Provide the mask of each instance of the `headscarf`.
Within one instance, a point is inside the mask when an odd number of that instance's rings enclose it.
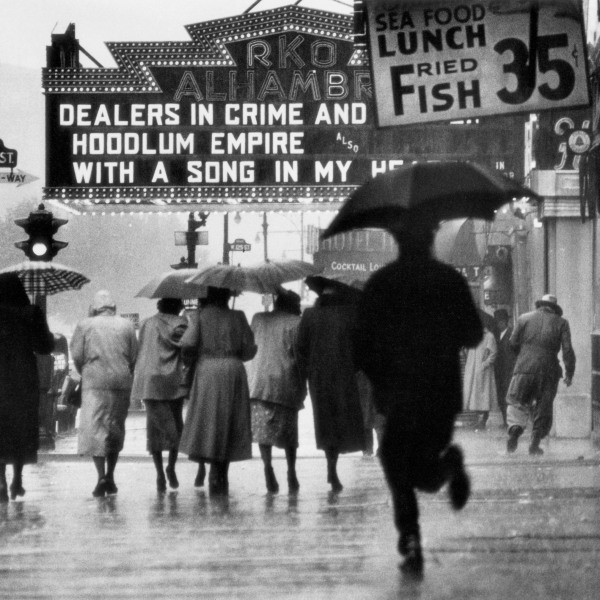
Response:
[[[116,305],[109,291],[105,290],[100,290],[95,295],[92,304],[89,309],[89,316],[96,316],[102,314],[116,314]]]
[[[23,307],[30,306],[31,303],[23,285],[16,273],[5,273],[0,275],[0,304],[13,306],[16,307]]]

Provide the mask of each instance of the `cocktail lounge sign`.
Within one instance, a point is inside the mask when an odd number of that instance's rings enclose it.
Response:
[[[45,200],[56,200],[86,212],[117,204],[121,209],[182,210],[201,205],[203,210],[224,210],[253,205],[271,204],[283,208],[335,209],[360,183],[408,160],[429,159],[417,145],[427,143],[431,158],[470,158],[470,153],[493,166],[498,160],[519,170],[519,136],[505,123],[492,133],[483,127],[460,136],[463,151],[451,146],[448,135],[414,131],[382,133],[375,128],[371,77],[366,50],[354,45],[352,16],[291,6],[186,26],[192,42],[107,43],[119,68],[44,68],[43,81],[46,98],[47,151]],[[482,140],[495,139],[494,156],[481,156]],[[429,137],[436,139],[434,152]]]

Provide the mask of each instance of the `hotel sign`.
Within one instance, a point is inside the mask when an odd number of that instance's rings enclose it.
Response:
[[[457,0],[366,0],[368,19],[368,36],[376,99],[378,125],[384,126],[474,118],[484,116],[590,105],[586,45],[580,0],[487,0],[472,2]]]

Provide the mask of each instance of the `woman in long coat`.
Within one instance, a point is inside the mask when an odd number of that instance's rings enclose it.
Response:
[[[288,488],[290,493],[296,493],[299,488],[295,465],[298,442],[298,412],[303,406],[303,402],[306,395],[306,384],[300,373],[296,357],[296,341],[300,319],[300,296],[292,291],[283,290],[276,296],[273,311],[257,313],[252,320],[251,326],[258,349],[256,356],[247,366],[252,412],[252,431],[253,441],[258,443],[263,462],[267,491],[275,493],[280,489],[272,467],[272,447],[284,448],[286,453]]]
[[[317,448],[324,450],[327,460],[327,480],[335,492],[343,489],[337,473],[338,454],[365,450],[366,445],[364,428],[352,348],[352,342],[355,320],[357,293],[350,287],[320,276],[311,276],[306,279],[307,285],[320,295],[314,306],[305,310],[301,319],[298,337],[298,358],[303,374],[307,378],[312,404]]]
[[[79,322],[75,329],[71,342],[71,353],[76,368],[82,378],[82,402],[80,414],[78,454],[92,457],[98,474],[98,482],[92,493],[95,497],[118,493],[114,478],[114,471],[125,439],[125,421],[129,407],[134,368],[137,354],[137,341],[133,324],[128,320],[116,315],[116,306],[108,291],[99,291],[94,298],[89,317]]]
[[[54,346],[54,338],[50,332],[44,315],[40,308],[31,304],[22,284],[17,274],[0,274],[0,502],[8,502],[8,491],[6,477],[6,464],[13,464],[13,479],[9,490],[12,499],[25,494],[22,482],[22,472],[24,464],[36,463],[39,438],[38,414],[39,406],[39,390],[36,358],[34,353],[50,354]]]
[[[179,485],[175,470],[183,424],[183,404],[188,391],[186,383],[186,374],[181,354],[180,340],[187,328],[187,319],[178,315],[183,309],[182,299],[164,298],[157,303],[158,313],[142,322],[138,340],[138,353],[131,396],[133,400],[144,401],[146,407],[147,429],[147,448],[153,458],[157,474],[157,491],[165,492],[167,478],[171,487],[177,489]],[[169,451],[166,475],[163,466],[162,451]]]
[[[211,463],[209,478],[209,492],[216,494],[226,494],[228,490],[228,470],[230,462],[246,460],[252,457],[250,407],[247,375],[243,363],[253,358],[257,350],[252,332],[243,311],[229,309],[228,303],[232,293],[228,289],[208,287],[205,307],[195,315],[181,341],[184,357],[195,362],[194,375],[189,396],[189,405],[181,440],[180,448],[191,460]]]
[[[477,347],[468,349],[463,382],[463,410],[479,412],[481,414],[480,425],[485,428],[491,410],[497,405],[497,393],[494,369],[494,364],[497,354],[497,344],[493,333],[488,328],[484,328],[484,338]]]

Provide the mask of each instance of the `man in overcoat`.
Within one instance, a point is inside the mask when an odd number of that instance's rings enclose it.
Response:
[[[563,374],[557,355],[561,350],[565,369],[564,383],[570,387],[574,375],[576,358],[571,342],[570,326],[567,320],[562,317],[562,308],[558,305],[556,296],[548,293],[535,303],[536,310],[520,316],[510,339],[510,344],[518,354],[507,396],[507,415],[508,431],[507,450],[510,454],[517,449],[518,441],[526,426],[530,413],[532,413],[533,425],[529,453],[533,455],[542,455],[543,451],[540,447],[540,441],[550,433],[553,417],[553,404],[557,391],[559,382]]]
[[[421,576],[423,567],[416,489],[434,493],[448,481],[451,504],[456,509],[463,508],[469,498],[470,484],[464,469],[462,452],[458,446],[451,444],[455,418],[462,408],[462,389],[459,355],[461,347],[475,347],[482,340],[483,328],[466,282],[455,269],[432,258],[431,253],[435,224],[426,220],[416,219],[392,231],[400,247],[400,258],[375,273],[367,283],[360,302],[355,343],[357,366],[363,369],[373,384],[375,407],[385,418],[385,427],[379,452],[382,465],[393,499],[396,526],[399,532],[398,551],[405,559],[400,568],[408,575]]]

